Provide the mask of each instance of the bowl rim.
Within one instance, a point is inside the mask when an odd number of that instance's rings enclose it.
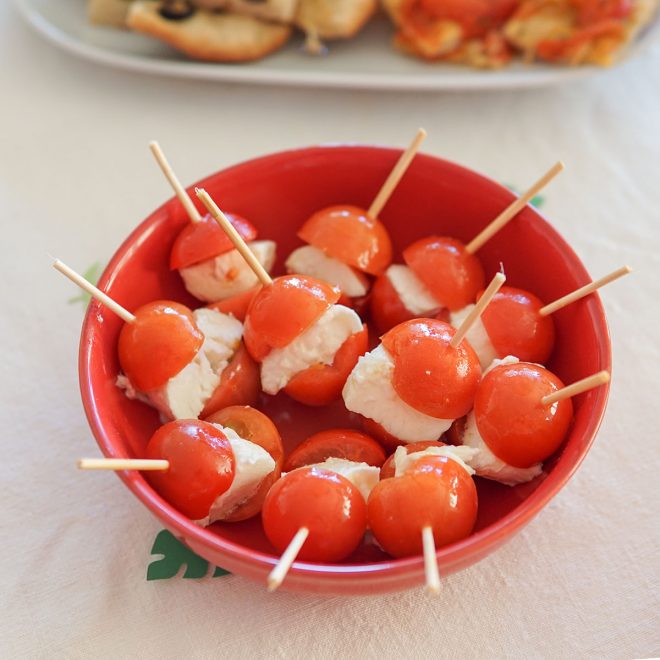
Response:
[[[554,495],[559,492],[580,466],[593,443],[604,416],[610,389],[609,383],[592,392],[591,409],[583,437],[584,444],[573,463],[559,471],[553,470],[536,489],[505,516],[462,540],[438,549],[437,556],[441,566],[463,565],[470,558],[478,561],[489,547],[495,548],[512,537],[540,512]],[[258,564],[269,570],[277,563],[279,557],[235,543],[199,526],[180,513],[158,495],[137,471],[119,471],[118,475],[130,490],[164,525],[191,539],[196,545],[230,558],[236,563]],[[222,169],[187,187],[189,193],[196,187],[205,187],[218,176],[239,173],[244,168],[271,167],[282,160],[315,158],[339,150],[378,152],[385,158],[397,158],[402,150],[382,145],[345,142],[332,142],[280,151],[250,159]],[[330,564],[295,561],[289,575],[310,576],[335,582],[342,577],[351,579],[360,573],[393,578],[402,574],[423,571],[424,559],[418,556],[352,564]],[[93,394],[91,375],[91,343],[88,339],[94,320],[103,306],[93,299],[86,312],[81,332],[79,354],[79,381],[83,405],[89,425],[104,456],[117,457],[111,438],[102,424],[100,412]],[[151,232],[175,199],[171,197],[155,210],[132,231],[115,252],[98,281],[98,287],[106,291],[121,271],[122,265],[137,244]],[[589,274],[576,253],[539,210],[528,205],[547,239],[566,257],[568,269],[575,278],[590,281]],[[596,332],[602,369],[612,370],[611,344],[608,326],[600,297],[597,292],[587,300],[588,311]],[[420,152],[416,158],[431,161],[496,187],[512,201],[517,197],[511,190],[487,176],[451,161]]]

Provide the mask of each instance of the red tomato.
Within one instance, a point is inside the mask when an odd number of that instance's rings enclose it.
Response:
[[[368,351],[368,332],[365,324],[362,331],[352,334],[340,347],[331,365],[320,364],[312,366],[297,374],[291,379],[284,389],[287,394],[297,401],[310,406],[324,406],[341,397],[341,393],[347,378],[357,362],[360,356]]]
[[[361,422],[365,432],[376,439],[386,450],[391,452],[395,451],[398,446],[407,444],[405,442],[397,438],[385,430],[383,426],[371,419],[366,417],[362,417]]]
[[[256,405],[261,389],[259,366],[252,359],[242,343],[241,343],[227,366],[222,372],[220,382],[202,410],[200,417],[205,418],[219,410],[233,405]]]
[[[235,248],[233,244],[214,218],[210,214],[206,214],[200,222],[188,222],[174,241],[170,257],[170,269],[176,269],[184,268],[215,257]],[[254,240],[257,235],[257,230],[249,221],[235,214],[226,214],[227,218],[246,242]]]
[[[395,326],[406,321],[411,320],[417,316],[406,308],[387,275],[383,274],[376,279],[371,290],[369,307],[372,321],[373,321],[379,334],[383,334]]]
[[[419,459],[401,476],[380,481],[371,492],[368,502],[368,523],[375,537],[384,550],[395,557],[401,557],[422,554],[422,528],[431,526],[437,548],[460,540],[468,536],[474,527],[477,513],[477,492],[473,481],[464,468],[449,457],[434,456]]]
[[[607,21],[613,19],[622,19],[630,15],[633,8],[633,4],[632,0],[571,0],[571,3],[578,12],[578,21],[580,25],[591,25],[603,21]]]
[[[625,29],[621,20],[610,19],[595,23],[576,30],[570,37],[562,39],[547,39],[539,41],[536,47],[536,51],[539,57],[548,61],[571,62],[582,57],[585,48],[589,43],[601,38],[610,40],[619,41],[625,37]]]
[[[481,36],[498,27],[510,16],[521,0],[418,0],[420,7],[431,17],[436,20],[447,20],[457,22],[462,26],[467,38]]]
[[[244,331],[244,342],[252,357],[259,362],[274,348],[280,348],[289,344],[316,321],[339,299],[340,293],[338,289],[312,277],[294,274],[276,278],[271,285],[261,288],[251,301],[245,320]]]
[[[176,302],[159,300],[146,304],[135,311],[135,322],[124,324],[119,336],[118,349],[120,366],[135,388],[144,392],[152,390],[163,385],[172,377],[179,373],[195,356],[203,344],[204,336],[195,323],[191,310]]]
[[[207,307],[226,314],[231,314],[239,321],[244,322],[246,314],[250,304],[261,287],[255,287],[253,288],[220,301],[209,304]]]
[[[534,295],[521,289],[503,286],[483,312],[481,318],[490,339],[500,358],[512,355],[523,361],[545,363],[552,352],[555,336],[554,323],[550,315],[542,316],[539,311],[543,306],[542,301]],[[484,292],[479,292],[478,300]]]
[[[436,319],[416,319],[396,326],[382,337],[383,346],[392,356],[394,363],[392,384],[396,392],[404,401],[417,410],[433,417],[443,419],[453,419],[463,416],[472,408],[475,392],[481,376],[481,369],[477,355],[466,341],[462,341],[455,349],[448,344],[456,331],[449,325]]]
[[[380,467],[385,460],[385,453],[383,449],[377,442],[367,435],[358,431],[349,429],[331,429],[314,434],[301,443],[289,456],[285,464],[284,470],[288,472],[304,466],[323,462],[328,458],[338,458],[356,462],[363,462],[373,466]]]
[[[464,244],[457,240],[445,237],[431,236],[412,243],[403,253],[403,258],[407,264],[441,304],[452,311],[458,310],[473,302],[478,291],[484,289],[485,279],[483,268],[478,258],[466,250]]]
[[[227,522],[237,522],[252,517],[261,511],[264,500],[271,487],[280,477],[284,455],[284,450],[279,432],[271,420],[263,413],[249,406],[235,405],[220,410],[208,417],[206,421],[217,424],[233,429],[240,437],[260,446],[268,452],[276,463],[275,470],[265,477],[261,483],[258,490],[223,520]]]
[[[366,504],[358,489],[343,477],[333,472],[317,468],[302,468],[289,473],[276,482],[270,490],[263,505],[262,520],[266,536],[279,552],[283,552],[301,527],[309,528],[309,535],[298,555],[299,560],[322,562],[338,562],[350,555],[358,546],[366,529]]]
[[[474,408],[477,427],[482,438],[497,457],[514,467],[527,468],[547,458],[559,448],[571,423],[573,407],[570,399],[565,399],[549,406],[544,406],[541,401],[543,397],[560,389],[564,386],[557,376],[540,366],[526,363],[497,366],[485,376],[476,393]]]
[[[383,224],[378,220],[369,216],[365,210],[349,205],[337,205],[320,210],[311,216],[300,229],[298,236],[304,241],[323,251],[329,256],[357,269],[372,275],[378,275],[390,264],[392,257],[392,247],[389,235]]]
[[[404,445],[407,454],[410,454],[423,451],[430,447],[440,447],[445,446],[445,443],[438,441],[420,441]],[[395,475],[395,471],[394,454],[391,454],[382,466],[380,473],[380,479],[393,478]]]
[[[458,446],[463,444],[463,439],[466,421],[466,417],[462,417],[455,419],[451,426],[444,435],[448,445]]]
[[[196,420],[174,420],[157,429],[146,447],[145,455],[146,459],[165,459],[171,463],[167,471],[146,473],[146,478],[160,495],[183,514],[194,520],[198,520],[207,516],[213,502],[229,488],[234,478],[234,456],[230,445],[224,433],[207,422]]]

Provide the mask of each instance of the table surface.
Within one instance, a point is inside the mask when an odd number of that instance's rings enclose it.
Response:
[[[0,328],[4,357],[0,389],[3,455],[0,467],[2,490],[2,657],[251,657],[646,657],[660,654],[657,468],[659,453],[653,413],[657,410],[660,306],[660,51],[577,84],[537,91],[424,95],[264,88],[148,77],[99,67],[62,53],[30,32],[7,3],[0,3],[0,211],[2,219],[0,298],[3,306]],[[559,157],[568,169],[546,192],[544,210],[596,277],[626,262],[637,271],[603,293],[614,346],[614,376],[610,407],[596,444],[575,477],[538,517],[508,545],[474,567],[444,579],[442,594],[433,600],[419,590],[378,597],[349,598],[267,593],[263,587],[237,576],[146,580],[152,547],[162,527],[112,474],[78,474],[73,468],[76,457],[98,453],[82,412],[77,385],[77,344],[83,309],[71,284],[50,269],[50,253],[83,271],[105,263],[128,232],[170,194],[145,145],[157,137],[187,182],[232,163],[285,148],[329,141],[355,141],[404,145],[419,124],[430,132],[425,149],[522,188]]]

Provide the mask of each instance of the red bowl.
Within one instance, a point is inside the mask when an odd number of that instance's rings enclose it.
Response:
[[[378,147],[332,145],[283,152],[249,161],[210,176],[201,183],[225,210],[236,212],[250,219],[259,229],[261,237],[277,240],[279,257],[276,269],[299,242],[295,231],[311,213],[327,205],[344,202],[367,207],[399,155],[399,150]],[[532,482],[512,488],[477,478],[480,510],[475,532],[467,539],[438,550],[439,570],[445,575],[468,566],[487,556],[521,529],[562,488],[584,458],[595,437],[606,407],[609,387],[602,387],[574,398],[575,420],[563,447],[544,465],[544,473]],[[382,214],[398,251],[415,239],[435,232],[468,241],[515,198],[509,190],[485,177],[454,164],[426,155],[418,155]],[[82,330],[79,367],[82,398],[89,423],[104,455],[111,457],[141,457],[146,443],[159,424],[157,413],[141,403],[128,400],[114,384],[118,371],[117,340],[122,320],[96,302],[91,302]],[[591,280],[584,267],[570,247],[536,210],[528,206],[478,253],[490,278],[503,262],[510,285],[528,289],[547,302]],[[140,224],[114,255],[98,285],[129,310],[154,299],[167,298],[199,306],[185,291],[177,273],[167,268],[173,238],[187,220],[179,203],[171,199]],[[216,524],[208,529],[200,528],[165,502],[137,472],[120,472],[123,482],[174,535],[209,562],[263,583],[278,558],[262,532],[259,517],[237,524]],[[421,585],[424,579],[423,557],[392,559],[372,545],[365,545],[342,564],[295,563],[282,588],[290,590],[344,594],[385,592]],[[602,304],[596,295],[556,312],[557,344],[549,367],[568,383],[603,369],[611,370],[610,341]],[[262,407],[275,421],[289,450],[313,432],[334,426],[358,426],[359,422],[339,404],[320,410],[306,408],[282,396],[263,398]]]

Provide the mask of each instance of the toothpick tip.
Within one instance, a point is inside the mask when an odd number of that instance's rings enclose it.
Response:
[[[267,580],[267,591],[271,593],[277,590],[281,583],[279,579],[273,578],[269,576]]]

